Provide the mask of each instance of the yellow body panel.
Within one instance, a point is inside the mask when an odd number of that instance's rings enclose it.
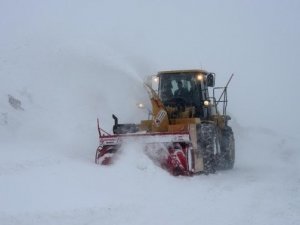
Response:
[[[173,125],[169,125],[168,128],[168,132],[178,132],[189,131],[189,124],[175,124]]]
[[[139,125],[139,129],[142,131],[147,131],[147,132],[151,131],[152,127],[152,120],[142,120],[140,124]]]
[[[178,118],[176,119],[171,119],[170,122],[172,124],[200,124],[201,121],[200,118]]]
[[[163,104],[159,98],[152,98],[151,100],[153,112],[152,131],[155,132],[164,132],[168,131],[169,121],[168,115],[166,110],[165,109]]]

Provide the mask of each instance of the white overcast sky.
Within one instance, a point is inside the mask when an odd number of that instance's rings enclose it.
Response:
[[[153,0],[149,1],[134,0],[122,1],[67,1],[59,0],[37,1],[0,0],[0,58],[2,67],[8,61],[16,60],[20,61],[41,56],[46,60],[54,48],[58,51],[63,51],[75,46],[74,54],[79,54],[83,59],[99,54],[105,54],[108,59],[121,62],[137,74],[143,76],[157,72],[158,70],[200,68],[215,72],[217,76],[217,85],[224,85],[232,72],[235,76],[229,88],[229,111],[236,120],[243,126],[256,126],[280,130],[293,136],[300,136],[298,116],[300,115],[299,96],[299,86],[300,80],[297,66],[300,62],[300,1],[259,0],[251,1],[203,1],[199,0],[187,1],[168,0],[164,1]],[[82,75],[88,79],[88,73],[83,70]],[[9,76],[0,71],[0,77]]]

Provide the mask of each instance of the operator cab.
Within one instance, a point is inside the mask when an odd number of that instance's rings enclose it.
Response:
[[[204,101],[209,99],[208,86],[214,85],[214,76],[210,73],[203,70],[188,70],[186,71],[166,71],[158,73],[157,77],[159,82],[158,85],[158,94],[163,103],[167,107],[193,107],[195,110],[195,116],[202,118],[207,116],[207,109],[203,108]]]

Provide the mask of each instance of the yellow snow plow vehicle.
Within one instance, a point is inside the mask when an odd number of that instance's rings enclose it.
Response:
[[[151,81],[144,85],[147,89],[151,102],[152,108],[149,120],[143,120],[138,124],[119,124],[117,116],[113,115],[114,120],[113,133],[112,135],[100,128],[98,119],[98,128],[100,144],[96,152],[95,162],[98,164],[107,165],[113,163],[115,156],[119,151],[120,147],[124,142],[132,140],[140,140],[144,145],[144,151],[156,164],[167,170],[174,175],[189,175],[205,173],[206,174],[213,173],[218,169],[229,169],[233,168],[235,159],[235,143],[232,128],[227,124],[231,117],[226,114],[227,102],[227,87],[232,78],[232,74],[225,87],[215,87],[215,74],[202,70],[178,70],[174,71],[163,71],[152,77]]]

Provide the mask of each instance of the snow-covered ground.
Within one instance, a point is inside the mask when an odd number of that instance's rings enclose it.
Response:
[[[173,177],[153,164],[141,151],[140,146],[133,145],[125,146],[117,164],[110,167],[99,167],[93,163],[96,141],[96,136],[93,132],[95,127],[87,126],[78,130],[77,137],[72,140],[63,140],[63,136],[41,138],[37,136],[31,139],[12,139],[5,143],[1,141],[0,180],[0,218],[1,224],[140,224],[197,224],[201,223],[220,224],[298,224],[300,220],[299,212],[300,204],[299,150],[297,140],[256,129],[249,128],[241,130],[235,128],[237,143],[237,162],[234,170],[228,171],[221,171],[214,175],[189,177]],[[55,124],[45,123],[45,129],[51,129]],[[29,126],[27,132],[35,128]]]
[[[112,111],[124,108],[117,113],[122,117],[136,112],[141,114],[131,101],[121,101],[122,93],[121,86],[128,90],[125,95],[129,98],[135,96],[135,91],[130,89],[130,84],[139,82],[127,76],[111,98],[115,101],[115,105],[111,105],[109,94],[111,89],[107,84],[111,84],[117,75],[111,72],[111,77],[91,79],[76,77],[67,84],[59,84],[47,89],[35,84],[36,80],[27,73],[26,80],[34,81],[32,86],[25,86],[21,89],[12,85],[2,86],[1,108],[0,195],[0,224],[152,224],[263,224],[298,224],[300,220],[299,212],[300,208],[300,156],[298,139],[282,135],[274,131],[257,127],[243,127],[233,121],[234,130],[236,135],[237,150],[236,167],[229,171],[221,171],[214,175],[189,177],[173,177],[153,164],[141,151],[141,146],[133,144],[124,147],[117,164],[110,167],[102,167],[94,164],[94,156],[97,143],[96,116],[102,117],[106,128],[110,129],[113,120],[109,117]],[[8,102],[8,93],[21,101],[23,110],[14,109]],[[59,77],[52,75],[47,82],[54,83]],[[77,85],[86,85],[86,90],[76,89]],[[9,83],[9,79],[2,78]],[[107,97],[102,101],[103,95]]]
[[[0,72],[0,225],[77,224],[152,224],[186,224],[233,225],[300,224],[300,151],[298,123],[297,118],[300,107],[291,108],[300,94],[293,92],[293,81],[300,80],[290,73],[286,73],[284,87],[280,79],[281,66],[293,65],[293,58],[281,64],[274,63],[279,72],[269,71],[274,79],[261,78],[261,74],[252,73],[254,69],[265,71],[261,63],[250,69],[238,56],[239,50],[233,48],[231,57],[226,57],[226,51],[219,51],[225,61],[212,57],[204,46],[197,47],[187,39],[173,43],[183,54],[182,58],[174,56],[171,42],[152,41],[143,35],[147,34],[154,39],[158,37],[152,33],[178,32],[171,26],[164,32],[164,23],[169,24],[168,18],[176,18],[177,12],[186,7],[192,10],[191,6],[177,2],[172,4],[170,12],[166,2],[158,9],[151,3],[140,3],[133,1],[121,5],[122,10],[114,8],[112,3],[75,3],[68,12],[69,5],[60,1],[49,1],[45,6],[37,1],[29,1],[21,7],[17,1],[2,1],[1,5]],[[136,102],[148,100],[142,82],[146,76],[162,69],[178,69],[188,66],[197,67],[194,54],[187,56],[186,47],[208,53],[195,55],[205,64],[215,66],[216,72],[228,69],[226,63],[238,71],[229,89],[229,108],[236,140],[236,162],[234,170],[220,171],[210,176],[174,177],[155,165],[143,154],[139,145],[134,143],[124,146],[117,163],[109,167],[102,167],[94,164],[94,157],[98,142],[96,118],[100,117],[101,125],[110,132],[113,121],[110,114],[117,114],[121,122],[137,122],[141,119],[147,117],[147,113],[136,108]],[[220,22],[227,11],[215,13],[216,5],[203,5]],[[211,49],[227,50],[220,42],[216,47],[211,35],[206,41]],[[227,75],[217,73],[217,86],[226,83]],[[270,96],[278,97],[275,103],[271,100],[272,112],[268,112],[266,105]],[[113,17],[110,21],[102,22],[115,9],[121,21]],[[258,93],[251,95],[255,78],[260,82],[255,89]],[[181,22],[178,26],[192,32],[192,28]],[[255,52],[246,51],[245,57],[254,58]],[[259,24],[248,17],[246,25]],[[101,31],[93,32],[96,28],[98,15]],[[159,16],[154,18],[151,9],[160,11]],[[279,86],[282,91],[280,96],[272,89]],[[133,13],[127,18],[124,14],[126,8]],[[241,11],[237,11],[240,18],[245,19]],[[77,18],[78,13],[83,13],[84,17]],[[237,44],[243,44],[237,35]],[[205,18],[211,14],[203,11]],[[269,61],[264,63],[271,65],[271,59],[266,57]],[[291,9],[288,19],[294,15]],[[157,55],[151,54],[152,47]],[[162,24],[156,23],[162,19]],[[256,42],[252,47],[257,48]]]

